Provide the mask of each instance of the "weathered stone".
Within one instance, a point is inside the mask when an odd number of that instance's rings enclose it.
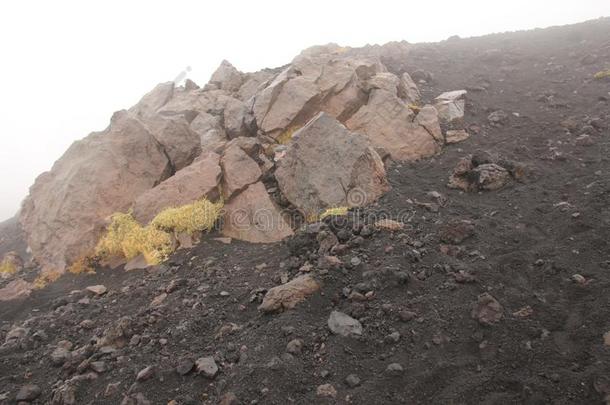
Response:
[[[55,164],[51,170],[38,177],[23,205],[20,218],[34,257],[45,270],[63,271],[67,266],[80,257],[91,252],[105,227],[105,218],[116,212],[125,212],[138,195],[165,179],[171,173],[171,166],[160,144],[141,122],[123,110],[114,114],[109,128],[102,132],[92,134],[80,141],[75,142]]]
[[[498,322],[503,318],[503,309],[500,303],[492,296],[486,292],[478,296],[477,302],[472,311],[472,317],[482,324],[488,326]]]
[[[31,402],[35,400],[40,396],[42,392],[39,386],[32,384],[28,384],[21,387],[17,393],[15,400],[18,401],[22,401]]]
[[[138,103],[129,110],[129,112],[134,114],[136,117],[145,119],[155,115],[159,109],[165,105],[173,96],[175,86],[174,82],[166,82],[158,85],[151,91],[144,96]]]
[[[307,217],[315,217],[327,207],[350,206],[363,206],[373,202],[389,189],[384,167],[378,155],[363,136],[352,133],[328,114],[322,112],[296,133],[288,149],[285,157],[279,163],[275,175],[283,195]]]
[[[337,394],[337,392],[335,388],[330,384],[324,384],[319,386],[318,386],[316,390],[316,394],[318,397],[327,398],[336,398]]]
[[[143,381],[147,380],[154,376],[155,372],[155,370],[154,366],[149,366],[139,371],[136,377],[136,381],[140,382]]]
[[[381,219],[377,221],[376,221],[374,225],[376,228],[391,231],[398,231],[404,229],[404,225],[403,223],[388,219]]]
[[[9,301],[11,300],[25,298],[29,296],[34,288],[33,284],[22,279],[15,279],[10,282],[2,288],[0,288],[0,302],[5,301]]]
[[[293,309],[298,304],[320,289],[320,285],[311,275],[307,274],[298,277],[285,284],[271,288],[266,294],[259,308],[261,312],[271,312],[289,309]]]
[[[223,235],[232,238],[255,243],[270,243],[279,241],[293,234],[291,227],[284,219],[278,209],[270,198],[264,186],[260,181],[249,186],[244,190],[232,198],[224,207],[224,223],[222,231]]]
[[[469,138],[470,136],[467,131],[463,130],[450,130],[446,131],[445,139],[447,144],[452,144],[461,142]]]
[[[434,105],[438,111],[439,116],[444,122],[451,123],[460,121],[464,118],[465,100],[464,98],[467,93],[467,90],[457,90],[444,93],[440,95],[435,99],[435,103]]]
[[[370,92],[368,103],[360,108],[355,114],[346,121],[346,126],[351,130],[366,135],[374,146],[383,150],[395,160],[404,161],[412,161],[432,156],[440,151],[439,137],[428,130],[426,126],[420,124],[414,114],[405,102],[398,97],[396,93],[381,89],[374,89]],[[436,133],[440,134],[440,127],[437,120],[435,125],[427,114],[428,126],[434,125]],[[425,114],[433,113],[433,107],[427,107]]]
[[[459,244],[465,240],[475,235],[475,229],[474,225],[471,221],[465,220],[459,220],[457,221],[452,221],[448,223],[441,228],[439,232],[439,236],[441,241],[446,243],[455,244]]]
[[[219,370],[217,365],[213,357],[205,357],[203,358],[199,358],[195,363],[197,371],[202,374],[206,377],[212,379],[215,377]]]
[[[357,320],[341,312],[337,311],[333,311],[330,316],[328,320],[328,326],[332,333],[341,335],[345,337],[354,336],[360,336],[362,333],[362,327],[361,323]]]
[[[85,290],[94,294],[98,296],[101,295],[105,294],[107,291],[107,287],[106,287],[103,285],[93,285],[85,288]]]
[[[232,64],[225,60],[222,60],[221,64],[213,74],[208,84],[213,86],[218,89],[225,90],[231,92],[235,92],[239,90],[244,80],[243,74],[236,69]]]
[[[218,198],[218,188],[222,174],[219,155],[212,151],[201,156],[189,166],[179,171],[173,176],[139,196],[135,201],[133,209],[134,218],[142,224],[146,224],[165,208],[181,206],[192,203],[204,197],[213,200]]]
[[[220,161],[223,173],[223,185],[222,190],[225,198],[230,198],[233,194],[258,181],[262,175],[262,173],[258,165],[245,151],[241,149],[237,143],[233,143],[226,148]]]

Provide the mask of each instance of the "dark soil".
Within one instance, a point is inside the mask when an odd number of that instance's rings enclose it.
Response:
[[[287,244],[255,245],[238,242],[226,245],[210,238],[191,250],[178,252],[169,262],[148,271],[125,272],[102,270],[92,276],[67,276],[24,301],[0,305],[1,341],[14,326],[29,328],[29,335],[17,344],[0,347],[0,399],[0,403],[13,403],[18,389],[25,384],[37,384],[43,392],[35,403],[49,403],[72,386],[77,404],[153,403],[215,404],[232,392],[241,404],[339,403],[370,404],[602,404],[610,391],[610,347],[604,345],[604,334],[610,330],[610,81],[591,80],[594,73],[610,66],[610,19],[603,19],[572,26],[448,41],[418,46],[408,61],[387,61],[394,72],[424,70],[433,74],[433,82],[419,85],[426,101],[447,90],[469,89],[465,126],[473,135],[465,142],[446,146],[438,157],[414,164],[391,165],[387,171],[393,188],[377,205],[332,222],[330,228],[350,238],[341,269],[320,271],[305,237],[289,246],[300,248],[302,255],[292,256]],[[525,164],[526,177],[494,192],[466,193],[445,187],[457,160],[480,150]],[[292,310],[270,316],[257,311],[263,291],[295,276],[307,259],[323,284],[322,290]],[[78,349],[102,336],[123,317],[129,317],[125,346],[112,353],[91,352],[53,367],[50,354],[61,340],[69,340]],[[361,320],[364,330],[361,338],[331,335],[326,321],[334,309]],[[486,291],[502,305],[502,319],[491,325],[483,325],[471,316],[479,295]],[[181,377],[175,369],[182,360],[213,356],[221,370],[213,381],[193,372]],[[379,231],[362,238],[352,231],[353,223],[368,223],[384,215],[408,225],[400,232]],[[474,235],[441,251],[440,232],[460,219],[474,223]],[[92,284],[105,284],[109,293],[77,303],[84,294],[69,292]],[[176,278],[186,281],[156,308],[150,303]],[[506,124],[492,127],[486,117],[500,108],[509,115]],[[318,398],[316,388],[331,383],[338,393],[335,399]],[[303,341],[302,354],[286,355],[286,344],[297,337]],[[107,371],[91,374],[85,359],[105,362]],[[152,378],[136,383],[136,374],[149,365],[156,369]],[[366,301],[350,300],[346,297],[352,291],[373,293]],[[438,202],[427,194],[436,190],[446,199],[439,207],[417,204]],[[390,363],[401,363],[404,373],[390,376],[385,370]],[[349,374],[357,375],[361,383],[353,388],[344,381]],[[106,387],[119,382],[118,390],[105,395]],[[591,135],[588,144],[575,139],[583,133]],[[86,319],[93,321],[90,330],[79,326]],[[559,125],[570,116],[572,124]]]

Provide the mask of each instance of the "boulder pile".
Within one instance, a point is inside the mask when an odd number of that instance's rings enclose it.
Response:
[[[132,211],[135,218],[144,225],[165,208],[182,206],[203,198],[225,202],[222,231],[225,236],[252,242],[265,243],[278,241],[293,233],[294,222],[285,216],[283,208],[296,209],[304,219],[314,218],[327,208],[361,206],[372,203],[389,189],[383,161],[413,161],[437,154],[446,140],[439,123],[439,110],[443,119],[458,119],[464,108],[463,92],[455,92],[435,100],[436,106],[422,105],[419,89],[408,73],[396,74],[389,72],[383,61],[397,61],[391,55],[407,55],[410,49],[407,43],[395,43],[390,47],[343,48],[333,44],[306,49],[283,69],[243,73],[224,60],[203,89],[188,79],[183,87],[170,82],[158,85],[132,108],[115,113],[108,128],[74,143],[49,171],[38,177],[23,205],[20,218],[32,255],[45,271],[63,271],[73,262],[91,253],[113,213]]]

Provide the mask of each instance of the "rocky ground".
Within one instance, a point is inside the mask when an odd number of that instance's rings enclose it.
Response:
[[[411,164],[390,164],[387,175],[392,189],[374,206],[309,226],[284,243],[258,245],[235,241],[227,245],[210,237],[193,249],[179,251],[165,264],[142,271],[123,272],[99,269],[95,275],[67,276],[23,300],[0,305],[0,403],[107,404],[307,404],[311,403],[396,404],[610,404],[610,82],[591,78],[610,63],[610,20],[605,19],[572,26],[418,45],[409,59],[384,61],[393,73],[409,72],[417,80],[425,102],[449,90],[468,89],[465,122],[471,138],[444,148],[439,156]],[[482,181],[474,166],[496,163],[512,172],[500,189],[467,192],[446,187],[457,163],[464,157],[474,163],[464,178],[475,184]],[[291,281],[282,305],[289,306],[295,292],[312,293],[290,309],[268,313],[258,309],[273,307],[268,290]]]

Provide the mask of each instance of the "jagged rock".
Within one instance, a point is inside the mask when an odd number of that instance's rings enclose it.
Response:
[[[258,181],[262,175],[262,173],[257,163],[236,143],[233,143],[226,148],[220,161],[223,173],[223,183],[222,191],[226,199],[233,195],[233,194]]]
[[[202,112],[196,116],[190,125],[191,129],[198,134],[200,141],[202,151],[202,155],[207,151],[218,151],[221,147],[227,143],[228,139],[225,131],[222,125],[221,117],[215,116],[205,112]]]
[[[269,196],[262,182],[257,182],[249,186],[230,200],[224,207],[223,225],[222,234],[228,237],[255,243],[270,243],[279,241],[293,234],[290,224],[286,222],[282,215]]]
[[[379,156],[364,137],[350,132],[334,118],[325,113],[321,113],[296,133],[287,151],[286,155],[279,163],[275,175],[283,195],[307,217],[316,216],[327,207],[350,206],[364,206],[376,200],[389,189],[383,164]]]
[[[189,166],[179,171],[173,176],[151,189],[140,195],[135,201],[133,208],[133,215],[141,224],[146,224],[165,208],[183,206],[205,197],[212,200],[219,198],[218,189],[221,177],[220,156],[212,151],[201,156]]]
[[[32,253],[37,262],[46,270],[62,271],[75,260],[91,252],[104,228],[105,218],[115,212],[127,210],[136,197],[171,175],[171,165],[161,145],[141,122],[125,111],[114,113],[109,128],[104,131],[92,134],[80,141],[75,142],[55,164],[51,170],[38,177],[23,205],[20,218]]]
[[[174,82],[165,82],[157,85],[153,90],[148,93],[134,106],[128,111],[139,118],[147,118],[156,115],[157,111],[162,107],[173,97],[175,85]]]
[[[287,283],[270,289],[266,294],[261,305],[259,306],[259,310],[263,312],[271,312],[294,308],[300,302],[317,291],[320,287],[319,283],[312,276],[307,274],[296,278]]]
[[[365,81],[376,73],[386,71],[377,58],[358,58],[338,54],[339,47],[335,45],[310,48],[304,51],[294,59],[291,65],[283,71],[263,90],[256,96],[253,108],[258,126],[264,133],[276,139],[285,131],[302,125],[318,113],[324,111],[336,117],[341,121],[346,119],[358,109],[367,100],[364,90],[367,86]]]
[[[328,320],[328,326],[332,333],[341,335],[345,337],[352,336],[360,336],[362,333],[362,327],[361,323],[357,320],[341,312],[337,311],[333,311],[330,316]]]
[[[401,80],[398,87],[398,96],[402,99],[411,104],[419,103],[421,96],[419,90],[417,86],[409,74],[405,72],[401,75]]]
[[[98,296],[101,295],[105,294],[107,291],[107,287],[106,287],[103,285],[93,285],[85,288],[85,290],[94,294]]]
[[[427,125],[422,125],[405,101],[399,98],[396,90],[390,91],[381,88],[371,90],[367,104],[363,106],[351,117],[346,122],[346,126],[351,130],[366,135],[374,146],[383,150],[395,160],[404,161],[412,161],[432,156],[440,151],[442,138],[436,112],[432,106],[427,107],[421,119]]]
[[[231,92],[235,92],[239,90],[243,83],[244,75],[235,68],[232,64],[225,60],[223,60],[220,65],[213,74],[208,84],[214,88],[224,90]]]
[[[173,117],[164,117],[157,115],[153,115],[142,121],[145,126],[155,138],[162,146],[172,165],[172,169],[176,171],[188,166],[201,152],[201,145],[200,136],[190,128],[189,124],[184,117],[179,116]]]
[[[487,118],[490,123],[495,126],[500,126],[506,123],[508,119],[508,114],[502,110],[498,110],[489,114]]]
[[[439,116],[445,123],[451,123],[462,120],[464,116],[465,106],[465,96],[468,92],[465,90],[457,90],[443,93],[436,98],[434,105],[438,111]]]
[[[0,288],[0,301],[8,301],[16,299],[25,298],[29,296],[34,288],[33,284],[22,279],[15,279],[10,282],[2,288]]]

